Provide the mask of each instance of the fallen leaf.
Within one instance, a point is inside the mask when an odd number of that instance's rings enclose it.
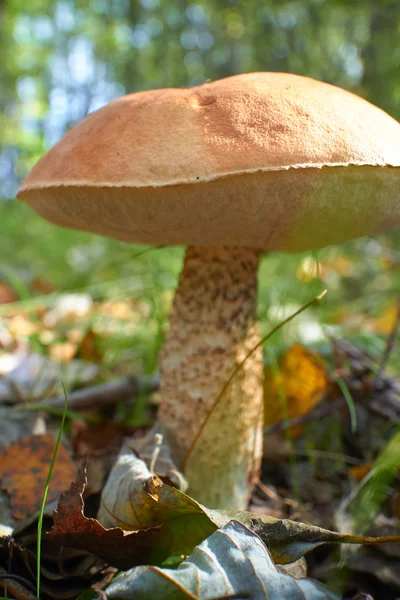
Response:
[[[339,543],[372,545],[390,543],[400,543],[400,535],[375,537],[347,535],[328,530],[315,526],[287,519],[279,519],[263,515],[256,516],[249,512],[219,511],[203,508],[218,527],[223,526],[232,519],[236,519],[248,527],[262,539],[269,549],[276,564],[288,564],[298,559],[319,546],[329,543]]]
[[[43,294],[50,294],[55,292],[56,291],[54,287],[48,282],[44,280],[40,279],[34,279],[31,284],[31,286],[32,290],[36,293]]]
[[[90,327],[87,331],[79,343],[74,355],[74,359],[80,359],[91,362],[96,363],[101,362],[103,358],[102,354],[100,350],[98,337]]]
[[[373,467],[372,463],[368,463],[361,465],[357,465],[349,468],[349,472],[351,476],[355,481],[359,482],[370,472]]]
[[[119,576],[106,590],[107,597],[111,600],[130,600],[137,597],[142,600],[158,598],[179,600],[192,599],[205,600],[219,598],[251,598],[255,600],[310,599],[324,599],[339,600],[339,596],[320,583],[309,579],[296,579],[280,572],[274,564],[270,554],[258,536],[237,521],[230,521],[226,526],[218,530],[196,547],[190,557],[179,565],[177,569],[167,569],[145,566],[135,568]]]
[[[125,569],[142,564],[160,564],[171,555],[188,555],[197,544],[210,535],[217,529],[195,501],[189,499],[188,504],[179,495],[179,502],[184,505],[175,509],[170,506],[165,508],[173,518],[157,526],[134,531],[125,531],[117,527],[106,530],[96,519],[85,517],[83,510],[84,506],[83,495],[86,483],[86,470],[84,467],[80,472],[76,483],[71,484],[70,490],[61,496],[57,510],[54,515],[54,528],[44,537],[62,546],[84,549],[105,559],[108,563],[121,569]],[[146,484],[151,501],[156,504],[157,486],[152,476]],[[167,488],[164,504],[173,504],[179,492],[173,488]]]
[[[16,519],[21,519],[33,514],[40,509],[44,487],[55,449],[56,441],[51,435],[29,435],[11,444],[0,457],[0,475],[2,487],[9,493],[12,516]],[[58,498],[74,479],[76,475],[76,469],[66,449],[60,445],[54,467],[47,499],[48,502]]]
[[[293,562],[320,545],[327,543],[371,544],[400,542],[400,536],[373,538],[345,535],[289,520],[257,515],[248,512],[218,511],[205,508],[188,496],[173,487],[164,484],[154,475],[146,476],[149,472],[144,464],[134,465],[139,484],[125,484],[110,496],[112,504],[102,507],[100,515],[108,523],[119,523],[125,528],[115,527],[106,530],[98,520],[84,516],[82,494],[87,481],[84,471],[79,475],[77,483],[72,484],[69,492],[61,497],[58,508],[54,516],[54,526],[47,538],[64,546],[84,549],[100,556],[113,566],[124,569],[143,564],[160,564],[170,556],[188,556],[197,545],[217,529],[224,526],[232,519],[240,521],[261,537],[269,549],[275,562],[282,564]],[[125,472],[131,472],[131,480],[134,475],[129,455]],[[120,461],[119,472],[124,472]],[[112,485],[118,485],[115,478]]]
[[[91,493],[99,493],[103,489],[104,483],[116,460],[126,435],[132,433],[131,428],[122,424],[113,421],[91,422],[86,422],[82,420],[74,420],[71,433],[71,443],[74,454],[78,459],[83,459],[86,455],[89,457],[88,464],[88,474],[89,488]]]
[[[3,281],[0,281],[0,305],[9,303],[14,302],[18,300],[18,296],[14,289],[9,286],[8,284]]]
[[[67,364],[55,362],[37,354],[29,354],[31,355],[18,357],[17,364],[5,376],[0,382],[0,398],[9,401],[22,400],[36,400],[46,396],[59,395],[64,392],[60,382],[61,379],[67,388],[92,381],[98,374],[99,370],[98,366],[81,360],[73,360]]]
[[[329,379],[322,361],[318,356],[299,344],[294,344],[283,356],[278,362],[278,369],[269,368],[265,370],[264,393],[264,424],[269,427],[286,419],[297,418],[309,413],[322,399],[329,389]]]
[[[140,458],[150,467],[151,463],[154,462],[154,473],[161,478],[164,482],[175,487],[184,492],[188,489],[188,483],[182,473],[180,473],[172,458],[169,445],[164,434],[164,430],[160,423],[156,423],[153,428],[148,431],[146,435],[140,438],[134,438],[129,441],[130,448],[135,451]]]
[[[287,519],[280,519],[264,515],[256,515],[246,511],[228,511],[208,509],[175,488],[164,484],[156,477],[152,475],[144,463],[128,448],[124,448],[120,459],[115,466],[103,492],[99,520],[106,526],[120,526],[126,529],[135,530],[164,525],[160,533],[161,539],[165,533],[176,536],[174,525],[179,520],[179,526],[184,525],[186,536],[190,535],[192,526],[195,527],[193,538],[199,533],[196,528],[199,523],[195,520],[191,523],[194,515],[208,517],[210,525],[214,525],[214,529],[225,526],[230,520],[238,520],[260,536],[269,548],[275,561],[279,564],[286,564],[297,560],[308,552],[325,543],[363,543],[367,544],[400,541],[400,536],[373,538],[346,535]],[[178,543],[176,554],[186,554],[179,547]]]

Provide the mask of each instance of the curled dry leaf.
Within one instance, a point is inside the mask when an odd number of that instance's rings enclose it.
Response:
[[[162,569],[154,567],[137,567],[118,577],[106,590],[107,597],[111,600],[129,600],[136,598],[143,600],[158,598],[178,600],[192,599],[207,600],[218,598],[250,598],[257,600],[307,599],[312,600],[339,600],[338,596],[324,585],[309,579],[297,580],[289,575],[281,573],[274,564],[271,556],[259,537],[237,521],[230,521],[226,526],[218,530],[196,547],[190,557],[179,565],[178,569]]]
[[[159,524],[160,520],[153,511],[159,507],[154,501],[150,490],[158,485],[157,479],[152,480],[152,475],[144,462],[128,447],[124,447],[121,451],[117,461],[112,470],[101,496],[101,504],[97,518],[102,525],[107,528],[114,527],[121,527],[125,530],[137,530]],[[151,487],[147,483],[151,481]]]
[[[322,399],[329,389],[329,379],[321,358],[299,344],[294,344],[279,360],[277,369],[269,368],[265,370],[264,391],[264,421],[266,426],[271,426],[286,419],[298,418],[309,413]]]
[[[56,441],[51,435],[28,435],[10,445],[0,456],[0,475],[2,486],[9,494],[12,514],[15,519],[22,519],[33,514],[40,509],[44,487],[55,449]],[[67,451],[64,447],[60,445],[52,475],[51,483],[47,498],[48,502],[57,499],[76,477],[76,468]]]
[[[162,454],[155,462],[158,472],[158,464],[160,459],[163,476],[169,476],[173,464],[168,454],[166,457],[163,446],[156,447],[152,440],[154,436],[147,440],[143,440],[142,445],[138,444],[147,460],[142,460],[131,447],[131,443],[127,446],[123,447],[106,483],[101,496],[101,504],[98,516],[99,522],[105,527],[121,527],[126,530],[135,530],[157,525],[169,519],[167,513],[169,509],[171,500],[175,510],[178,505],[185,508],[189,507],[191,511],[195,505],[198,513],[198,504],[187,496],[179,496],[175,491],[164,505],[154,501],[157,495],[157,488],[161,483],[158,477],[154,477],[147,465],[151,463],[154,451],[161,450]]]
[[[143,438],[133,438],[129,443],[129,447],[145,462],[148,467],[153,469],[154,473],[160,477],[165,483],[170,484],[170,483],[181,491],[186,492],[188,484],[182,473],[180,473],[172,458],[169,445],[164,434],[164,430],[161,424],[157,422]]]

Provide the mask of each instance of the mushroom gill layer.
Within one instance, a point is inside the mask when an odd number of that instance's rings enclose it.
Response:
[[[263,365],[261,348],[257,349],[241,366],[221,396],[221,391],[231,375],[260,340],[256,318],[257,270],[260,252],[254,249],[233,247],[223,248],[193,246],[188,248],[170,320],[170,327],[160,359],[161,385],[160,419],[164,426],[176,462],[183,470],[189,482],[189,492],[200,502],[212,508],[223,508],[241,509],[246,507],[253,484],[258,478],[262,449],[263,401]]]

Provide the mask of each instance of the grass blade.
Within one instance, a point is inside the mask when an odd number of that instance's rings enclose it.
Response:
[[[38,523],[37,554],[37,598],[40,598],[41,556],[41,547],[42,535],[44,512],[51,478],[60,445],[66,417],[67,416],[68,402],[67,392],[63,381],[61,381],[63,389],[65,401],[64,409],[60,427],[51,463],[47,476],[42,498],[41,507],[39,515]]]

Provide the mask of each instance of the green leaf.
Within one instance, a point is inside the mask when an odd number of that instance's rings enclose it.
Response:
[[[117,578],[106,590],[107,596],[110,600],[153,600],[158,597],[167,600],[208,600],[220,598],[250,598],[256,600],[281,600],[285,599],[296,600],[321,600],[325,599],[340,600],[338,596],[323,585],[310,579],[297,579],[278,571],[267,549],[258,536],[237,521],[230,521],[226,526],[218,530],[199,545],[188,559],[183,562],[176,570],[153,567],[136,567]]]

